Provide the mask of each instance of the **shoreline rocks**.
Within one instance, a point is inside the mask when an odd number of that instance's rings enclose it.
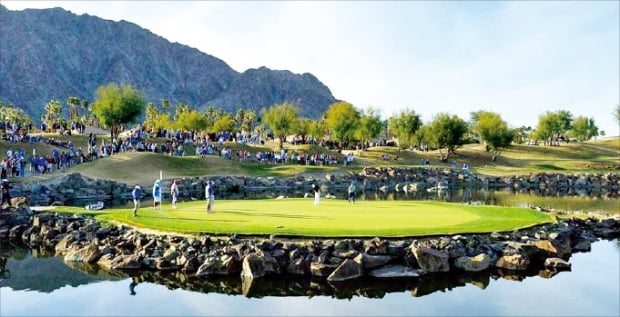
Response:
[[[560,220],[557,224],[547,224],[512,232],[484,234],[452,235],[418,238],[385,239],[381,238],[363,239],[284,239],[231,236],[227,237],[162,235],[141,232],[122,225],[110,226],[86,216],[73,216],[50,213],[32,214],[28,208],[21,207],[1,210],[5,220],[3,239],[32,248],[43,248],[64,258],[66,262],[94,263],[108,270],[142,270],[182,272],[199,279],[215,276],[235,276],[247,279],[261,279],[267,276],[288,274],[325,280],[331,282],[341,282],[367,277],[377,278],[416,277],[429,274],[439,275],[454,271],[479,272],[495,269],[503,269],[511,271],[554,270],[570,269],[570,254],[589,250],[591,243],[600,239],[612,239],[620,236],[620,220],[616,218],[600,219],[596,218]]]
[[[204,188],[208,179],[216,184],[218,197],[227,199],[293,197],[304,197],[309,193],[312,184],[317,184],[328,197],[335,198],[335,194],[344,195],[349,184],[354,181],[359,185],[358,190],[364,193],[399,194],[405,195],[428,190],[444,191],[457,188],[508,189],[516,191],[539,191],[547,193],[580,193],[587,194],[590,190],[604,191],[613,197],[620,197],[620,173],[592,173],[572,174],[534,173],[523,175],[497,177],[477,175],[470,172],[458,169],[443,168],[365,167],[359,174],[342,173],[336,174],[327,174],[323,177],[304,176],[284,177],[207,176],[179,179],[179,200],[204,200]],[[134,184],[129,185],[108,180],[91,179],[76,173],[42,182],[14,183],[10,193],[14,197],[24,196],[30,198],[30,204],[43,206],[56,205],[80,206],[98,201],[105,201],[106,205],[123,205],[129,201]],[[163,188],[169,188],[172,180],[163,180]],[[169,193],[164,191],[164,199],[169,199]],[[144,192],[144,197],[148,198],[148,193]]]

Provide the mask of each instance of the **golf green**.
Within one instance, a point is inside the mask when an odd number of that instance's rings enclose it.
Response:
[[[266,199],[262,200],[218,200],[215,204],[214,213],[207,214],[205,201],[185,202],[178,202],[178,208],[173,209],[170,204],[164,204],[160,210],[153,210],[151,206],[139,209],[138,217],[131,217],[132,209],[109,209],[95,213],[98,219],[116,221],[143,228],[175,232],[223,234],[232,233],[265,235],[269,234],[303,236],[342,237],[388,237],[505,231],[553,221],[549,215],[529,209],[493,206],[476,206],[453,203],[410,201],[358,201],[354,204],[343,200],[322,200],[319,206],[315,206],[312,199]],[[71,212],[83,212],[76,208],[59,208]]]

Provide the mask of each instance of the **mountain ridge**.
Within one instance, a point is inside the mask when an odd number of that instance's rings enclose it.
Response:
[[[44,105],[51,99],[57,99],[64,104],[69,95],[92,101],[96,88],[109,82],[128,83],[142,91],[148,101],[160,105],[162,99],[169,99],[171,104],[186,103],[194,108],[203,109],[208,106],[218,107],[231,113],[240,108],[259,110],[277,103],[291,102],[299,106],[302,116],[315,118],[320,116],[335,99],[328,88],[313,75],[308,73],[296,74],[286,70],[272,70],[265,67],[252,68],[240,73],[234,70],[223,60],[186,45],[172,42],[136,24],[123,20],[117,22],[86,14],[78,15],[61,8],[12,11],[0,5],[0,14],[3,21],[0,25],[0,101],[11,103],[23,109],[36,120],[43,113]]]

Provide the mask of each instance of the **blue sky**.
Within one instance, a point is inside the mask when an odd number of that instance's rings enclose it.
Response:
[[[575,115],[594,117],[597,124],[610,135],[620,135],[619,128],[610,115],[620,101],[620,1],[482,1],[476,2],[454,1],[335,2],[289,1],[273,2],[85,1],[27,2],[2,0],[3,5],[10,9],[61,7],[78,14],[86,13],[107,19],[133,22],[171,41],[191,46],[222,59],[237,71],[264,66],[274,69],[287,69],[297,73],[311,72],[331,89],[336,98],[348,101],[359,108],[378,107],[385,117],[407,108],[416,110],[426,122],[439,112],[450,112],[468,120],[470,111],[485,109],[498,112],[513,126],[536,125],[538,116],[547,110],[567,109]]]

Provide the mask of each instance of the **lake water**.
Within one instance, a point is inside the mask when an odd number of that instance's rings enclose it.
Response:
[[[385,281],[367,280],[344,284],[334,284],[290,277],[267,278],[249,282],[236,277],[221,279],[197,279],[179,273],[175,274],[149,271],[109,274],[92,265],[66,265],[60,258],[48,257],[44,254],[10,246],[3,241],[0,255],[8,257],[5,274],[0,283],[0,316],[203,316],[207,315],[280,316],[417,316],[456,316],[620,316],[620,240],[593,242],[591,252],[572,254],[572,271],[560,272],[554,275],[547,272],[528,272],[525,276],[494,270],[480,274],[443,274],[408,280]],[[130,284],[135,281],[134,294],[130,295]]]

